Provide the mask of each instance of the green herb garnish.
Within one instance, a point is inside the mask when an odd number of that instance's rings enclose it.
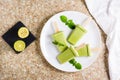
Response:
[[[76,69],[82,69],[82,65],[80,63],[76,63],[78,62],[74,59],[70,60],[69,63],[73,64],[73,67],[74,65]]]
[[[63,44],[62,44],[56,41],[51,42],[56,45],[63,46],[65,45]]]
[[[77,63],[77,61],[74,61],[73,64],[74,67]]]
[[[73,63],[73,67],[77,62],[74,60],[76,59],[73,59],[69,61],[72,65]]]
[[[68,24],[69,28],[74,29],[75,29],[75,25],[73,21],[72,20],[68,20],[66,23],[67,26]]]
[[[76,26],[73,21],[74,20],[68,20],[66,16],[62,15],[60,17],[61,21],[65,23],[65,25],[66,25],[71,29],[75,29],[75,25]]]
[[[72,64],[73,64],[75,60],[76,59],[73,59],[68,62]]]
[[[76,63],[75,66],[76,69],[82,69],[82,67],[80,63]]]
[[[67,17],[63,15],[61,16],[60,17],[61,21],[65,23],[67,22]]]

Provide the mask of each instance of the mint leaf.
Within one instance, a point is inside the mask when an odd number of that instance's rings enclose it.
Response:
[[[82,69],[82,65],[80,63],[76,63],[75,66],[76,69]]]
[[[75,29],[75,25],[73,21],[72,20],[68,20],[66,24],[66,26],[67,24],[69,28],[74,29]]]
[[[55,41],[51,42],[56,45],[59,44]]]
[[[61,16],[60,17],[61,21],[65,23],[67,22],[67,17],[63,15]]]
[[[73,64],[75,60],[76,59],[73,59],[68,62],[72,64]]]
[[[51,42],[55,45],[64,46],[64,45],[56,41]]]
[[[77,62],[78,61],[74,61],[73,64],[73,66],[75,66]]]

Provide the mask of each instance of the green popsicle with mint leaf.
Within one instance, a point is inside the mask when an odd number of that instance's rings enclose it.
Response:
[[[75,28],[69,36],[68,38],[68,42],[69,42],[74,45],[82,38],[85,33],[87,33],[87,30],[80,26],[81,25],[76,25],[76,27]]]
[[[56,45],[59,51],[62,52],[67,48],[67,42],[65,37],[63,31],[59,31],[58,26],[56,22],[54,22],[53,25],[55,29],[55,32],[52,36],[52,37],[54,41],[52,43]]]
[[[81,27],[84,26],[89,22],[91,18],[89,18],[86,20],[85,21],[82,25],[82,26],[81,25],[75,25],[75,24],[72,20],[68,20],[66,16],[62,15],[61,14],[60,18],[62,22],[66,24],[69,28],[73,30],[69,36],[68,38],[68,42],[69,42],[74,45],[80,40],[83,36],[84,35],[88,32],[87,31],[84,27]]]

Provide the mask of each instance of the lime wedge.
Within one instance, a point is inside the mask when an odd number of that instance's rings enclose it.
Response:
[[[19,52],[24,50],[26,45],[24,41],[20,40],[16,40],[18,41],[15,41],[14,45],[14,49]]]
[[[29,33],[29,30],[25,27],[21,27],[18,31],[18,35],[20,38],[24,38],[28,37]]]

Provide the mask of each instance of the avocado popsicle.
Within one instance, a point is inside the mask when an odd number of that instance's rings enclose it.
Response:
[[[76,51],[74,51],[74,47],[71,46],[69,47],[64,51],[57,56],[58,61],[62,64],[68,61],[69,61],[75,57]]]
[[[89,44],[87,44],[85,45],[76,51],[79,53],[77,54],[82,57],[83,56],[90,56],[91,53]]]
[[[67,47],[67,43],[63,32],[61,31],[58,32],[53,34],[52,37],[54,40],[55,41],[59,44],[56,45],[58,49],[60,52],[64,51]]]
[[[69,36],[68,38],[68,42],[69,42],[74,45],[80,40],[83,36],[84,35],[88,32],[87,31],[84,27],[85,26],[91,21],[91,18],[87,18],[83,23],[81,27],[81,25],[76,25],[74,30],[73,28],[73,30]],[[82,26],[83,26],[83,27],[82,28]]]
[[[52,37],[54,41],[55,44],[56,42],[56,45],[59,51],[62,52],[67,48],[67,42],[65,37],[63,31],[59,31],[56,21],[55,23],[54,21],[53,25],[55,28],[55,32],[52,36]]]
[[[78,26],[77,24],[75,28],[69,36],[68,39],[69,42],[74,45],[75,44],[80,40],[78,39],[81,39],[83,35],[87,32],[87,30],[79,25]]]

